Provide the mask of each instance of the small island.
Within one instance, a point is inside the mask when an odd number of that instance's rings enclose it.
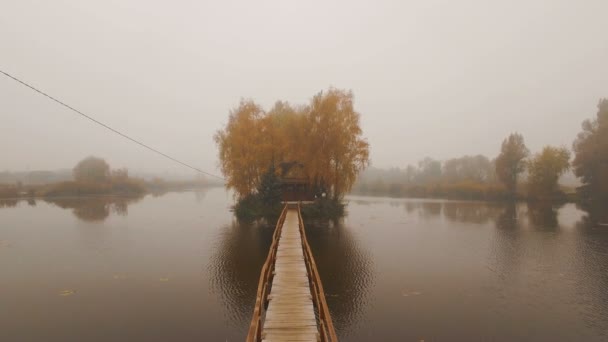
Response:
[[[268,112],[251,100],[242,100],[238,107],[230,112],[228,124],[215,134],[215,141],[219,149],[219,159],[222,172],[226,178],[226,186],[234,191],[236,201],[235,212],[239,219],[254,219],[279,216],[282,201],[300,201],[304,203],[302,212],[305,217],[338,217],[344,213],[343,196],[351,190],[358,175],[369,163],[369,143],[363,138],[359,121],[360,115],[354,108],[354,97],[352,92],[332,88],[316,94],[307,105],[294,106],[280,100]]]

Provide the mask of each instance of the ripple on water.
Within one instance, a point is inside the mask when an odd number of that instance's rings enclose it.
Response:
[[[372,257],[368,251],[361,247],[353,233],[346,226],[339,222],[317,222],[306,224],[307,235],[321,278],[334,324],[340,338],[347,338],[358,330],[358,324],[362,322],[361,318],[370,306],[370,289],[374,281],[374,277]]]

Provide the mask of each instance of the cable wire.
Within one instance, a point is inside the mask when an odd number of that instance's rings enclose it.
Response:
[[[95,123],[139,145],[164,157],[183,166],[184,166],[201,173],[221,180],[225,180],[224,178],[207,172],[183,162],[164,153],[119,131],[107,125],[84,113],[54,97],[17,78],[1,70],[0,72],[9,78],[21,84],[59,104]]]

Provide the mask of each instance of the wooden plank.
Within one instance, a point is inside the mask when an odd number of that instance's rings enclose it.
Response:
[[[272,319],[281,320],[285,321],[290,320],[304,319],[307,320],[315,320],[316,316],[307,311],[305,313],[304,311],[298,312],[292,312],[288,313],[286,312],[282,312],[274,311],[276,312],[271,312],[266,314],[266,318],[268,318],[272,316]]]
[[[318,341],[318,327],[313,304],[311,291],[309,286],[310,282],[305,260],[301,234],[299,228],[299,219],[297,210],[288,209],[280,234],[273,272],[274,276],[268,297],[269,302],[262,330],[262,338],[266,341]]]

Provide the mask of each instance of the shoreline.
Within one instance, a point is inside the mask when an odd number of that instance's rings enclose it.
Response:
[[[172,192],[184,192],[193,191],[201,189],[213,188],[222,186],[224,185],[204,185],[204,186],[185,188],[180,188],[176,187],[172,188],[162,189],[162,191],[154,191],[147,189],[145,191],[138,193],[112,192],[106,193],[88,193],[64,195],[33,195],[33,196],[25,194],[21,196],[0,197],[0,201],[10,201],[33,200],[60,199],[94,198],[116,197],[129,198],[133,198],[142,197],[147,195],[162,194]],[[41,188],[49,185],[42,185]]]
[[[386,193],[369,193],[353,192],[348,194],[348,196],[360,196],[380,198],[399,199],[428,200],[464,201],[495,203],[506,203],[515,202],[519,203],[536,202],[568,203],[579,204],[593,202],[604,202],[604,200],[583,199],[574,194],[568,195],[567,193],[564,197],[546,198],[541,198],[525,197],[519,196],[513,199],[501,198],[476,198],[453,196],[427,196],[423,197],[419,196],[397,196]]]

